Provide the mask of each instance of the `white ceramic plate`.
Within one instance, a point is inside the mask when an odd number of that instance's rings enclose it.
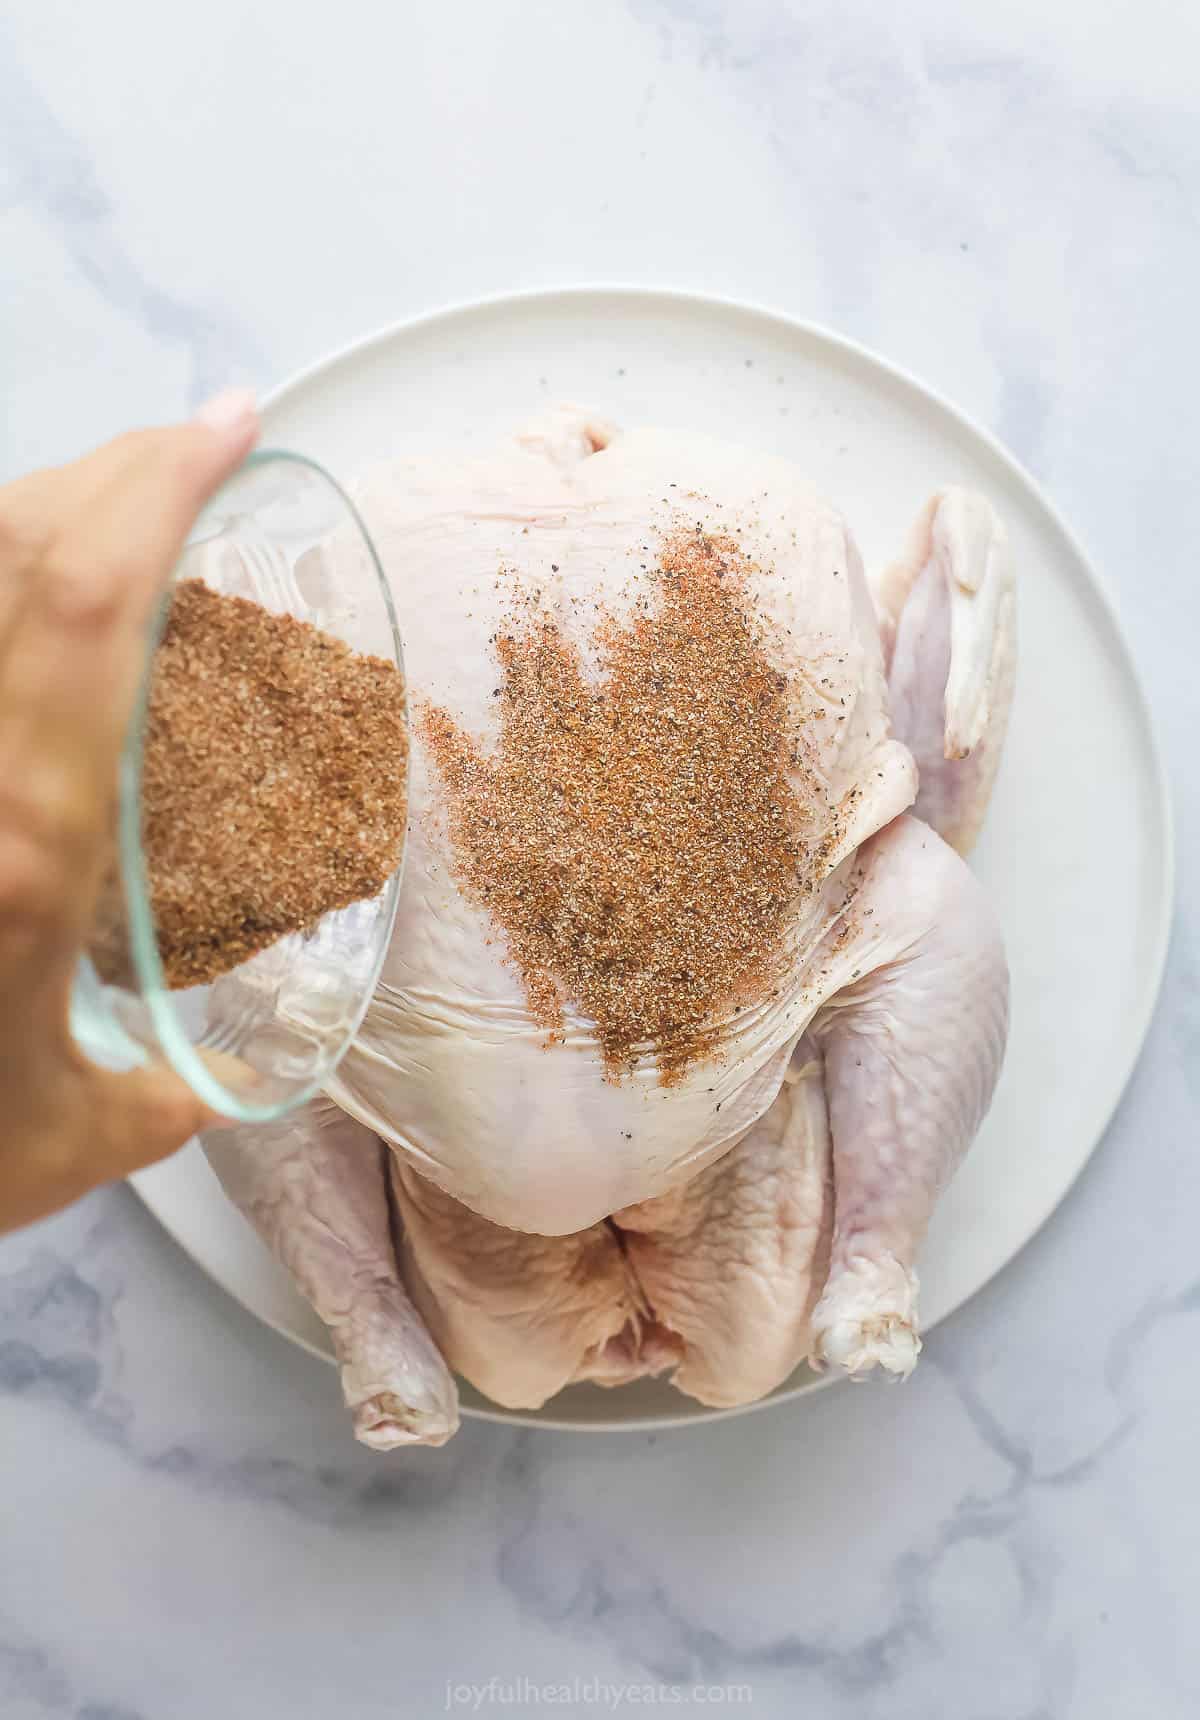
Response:
[[[546,402],[580,402],[622,424],[693,427],[794,459],[846,514],[871,568],[894,555],[925,495],[949,481],[979,487],[1000,511],[1010,531],[1020,583],[1020,674],[1008,749],[985,834],[974,860],[1003,916],[1013,977],[1012,1029],[1005,1070],[986,1126],[936,1214],[921,1264],[926,1329],[958,1307],[1011,1259],[1062,1199],[1104,1130],[1140,1050],[1161,977],[1170,911],[1172,856],[1166,789],[1137,680],[1110,605],[1082,550],[1032,481],[990,437],[921,385],[860,348],[813,327],[737,304],[654,290],[584,289],[517,295],[452,309],[389,329],[319,364],[278,390],[266,406],[264,443],[308,453],[344,478],[385,455],[451,443],[480,450]],[[186,1251],[249,1310],[299,1344],[330,1358],[327,1335],[239,1214],[226,1201],[196,1146],[133,1179],[145,1202]],[[570,1428],[671,1425],[715,1415],[658,1381],[612,1390],[572,1386],[540,1413],[502,1413],[464,1387],[465,1413]],[[816,1383],[803,1371],[774,1395],[790,1397]]]

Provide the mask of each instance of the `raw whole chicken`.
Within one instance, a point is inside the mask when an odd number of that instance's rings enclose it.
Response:
[[[850,1373],[908,1374],[919,1350],[915,1261],[935,1200],[976,1132],[998,1076],[1007,1028],[1008,976],[995,916],[963,859],[985,811],[1006,725],[1014,668],[1013,591],[1004,531],[985,500],[952,488],[925,505],[906,552],[870,592],[848,527],[789,464],[688,434],[614,430],[565,408],[483,460],[392,464],[360,484],[357,498],[392,580],[406,651],[414,723],[407,864],[394,940],[364,1026],[325,1098],[273,1125],[211,1132],[204,1144],[218,1176],[330,1329],[357,1435],[372,1447],[443,1442],[457,1427],[456,1371],[501,1405],[536,1406],[575,1379],[614,1385],[660,1371],[706,1405],[744,1404],[771,1390],[804,1360]],[[667,548],[682,532],[711,547],[737,587],[735,602],[770,672],[761,697],[795,726],[780,782],[804,830],[784,851],[807,866],[803,887],[771,896],[771,949],[705,1005],[702,1034],[672,1061],[665,1041],[613,1047],[613,1033],[568,975],[533,975],[525,887],[492,891],[477,841],[507,818],[478,815],[470,854],[453,803],[454,775],[517,796],[558,719],[549,704],[511,746],[513,660],[502,655],[517,626],[549,629],[560,669],[595,716],[612,652],[665,603]],[[671,927],[644,921],[646,972]],[[626,956],[628,984],[603,993],[615,1010],[640,984]],[[737,806],[705,840],[739,835]]]

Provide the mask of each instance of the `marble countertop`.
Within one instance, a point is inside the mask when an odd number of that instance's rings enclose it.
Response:
[[[763,301],[842,329],[916,371],[994,429],[1047,486],[1115,586],[1175,779],[1182,881],[1169,979],[1145,1055],[1118,1115],[1076,1191],[1010,1269],[930,1337],[919,1373],[904,1390],[840,1388],[799,1404],[681,1434],[586,1437],[469,1424],[445,1450],[375,1457],[352,1444],[331,1373],[263,1329],[208,1283],[121,1188],[0,1245],[0,1715],[5,1720],[182,1720],[426,1716],[495,1679],[465,1710],[546,1713],[552,1685],[587,1713],[664,1703],[663,1686],[712,1687],[706,1707],[863,1720],[1091,1720],[1200,1711],[1200,1651],[1190,1613],[1200,1574],[1192,1478],[1199,1399],[1200,943],[1196,549],[1195,309],[1200,247],[1199,13],[1172,0],[910,4],[893,15],[869,0],[528,0],[521,6],[212,1],[200,10],[133,0],[0,2],[0,235],[4,392],[0,473],[67,455],[136,419],[169,416],[227,381],[267,385],[359,332],[439,303],[512,287],[614,279],[690,286]]]

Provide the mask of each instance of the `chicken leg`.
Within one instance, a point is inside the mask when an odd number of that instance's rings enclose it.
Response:
[[[990,1101],[1002,1058],[1007,1028],[1008,976],[998,924],[981,887],[958,856],[931,829],[912,818],[902,818],[877,835],[860,851],[861,880],[852,911],[854,930],[838,957],[854,964],[848,980],[813,1021],[813,1036],[824,1054],[835,1180],[835,1219],[828,1280],[813,1318],[816,1358],[860,1375],[877,1365],[903,1377],[918,1355],[916,1257],[936,1200],[974,1136]]]
[[[359,1441],[380,1451],[407,1444],[442,1445],[458,1428],[458,1403],[455,1383],[400,1281],[393,1252],[381,1143],[368,1129],[343,1114],[326,1099],[318,1099],[297,1113],[273,1123],[208,1132],[203,1138],[205,1153],[228,1194],[287,1269],[330,1332],[340,1366],[343,1392]]]

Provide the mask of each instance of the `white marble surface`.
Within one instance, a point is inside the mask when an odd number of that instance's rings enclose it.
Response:
[[[0,471],[63,456],[138,417],[168,416],[227,380],[270,384],[327,348],[402,314],[495,289],[597,279],[679,284],[746,296],[831,323],[915,369],[995,429],[1048,486],[1116,586],[1176,781],[1182,879],[1175,946],[1164,1000],[1139,1073],[1080,1187],[1011,1269],[931,1338],[919,1373],[905,1390],[839,1389],[796,1406],[679,1435],[584,1438],[469,1425],[445,1451],[375,1458],[352,1445],[329,1372],[268,1334],[208,1285],[120,1189],[0,1246],[0,1715],[5,1720],[179,1720],[426,1716],[444,1710],[448,1682],[499,1682],[482,1712],[546,1713],[527,1686],[581,1681],[577,1709],[612,1711],[586,1684],[748,1686],[752,1713],[885,1720],[1091,1720],[1200,1710],[1194,1450],[1200,1399],[1197,1123],[1200,1119],[1200,799],[1191,752],[1200,714],[1195,319],[1200,241],[1199,12],[1177,0],[877,4],[875,0],[477,0],[177,5],[0,2]]]

